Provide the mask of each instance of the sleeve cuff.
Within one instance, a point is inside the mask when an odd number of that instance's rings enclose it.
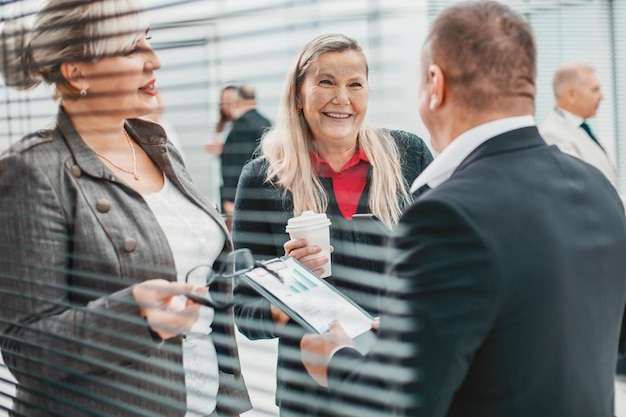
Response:
[[[345,348],[349,349],[356,350],[353,346],[345,344],[344,345],[340,345],[336,347],[336,348],[332,350],[329,356],[329,362],[330,362],[335,354],[339,351]]]

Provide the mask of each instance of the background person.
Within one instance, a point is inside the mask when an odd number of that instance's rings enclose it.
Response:
[[[344,402],[335,406],[337,415],[377,416],[381,415],[470,417],[533,416],[570,417],[613,416],[616,346],[626,294],[626,223],[623,206],[614,188],[599,171],[545,143],[533,121],[536,81],[536,48],[531,26],[511,8],[494,1],[461,2],[443,10],[434,20],[422,48],[419,104],[421,117],[430,132],[432,147],[441,153],[417,179],[412,187],[430,186],[403,215],[394,238],[389,280],[393,295],[380,318],[379,339],[365,358],[352,348],[340,325],[334,324],[328,334],[304,336],[301,347],[304,363],[320,383],[326,383]]]
[[[215,126],[215,133],[213,137],[212,143],[214,146],[210,146],[211,144],[206,144],[205,149],[210,153],[216,155],[221,155],[225,139],[232,128],[232,124],[235,118],[234,113],[238,103],[237,87],[234,85],[228,85],[222,89],[220,96],[220,105],[219,118]]]
[[[308,210],[327,214],[331,221],[332,275],[327,280],[373,314],[378,312],[378,291],[382,283],[380,277],[384,264],[380,257],[382,250],[351,219],[354,213],[374,213],[390,226],[396,223],[402,211],[412,200],[408,183],[419,174],[433,158],[422,140],[411,133],[381,129],[370,126],[365,119],[369,101],[368,67],[365,55],[356,41],[341,34],[323,34],[310,41],[301,51],[286,77],[277,125],[262,138],[261,156],[244,166],[237,190],[233,234],[236,247],[248,247],[261,258],[271,258],[287,254],[298,259],[311,254],[319,254],[321,248],[298,239],[289,241],[284,229],[289,218]],[[252,339],[281,337],[278,351],[277,384],[277,400],[281,416],[336,416],[336,411],[329,407],[327,388],[318,386],[306,373],[301,364],[298,344],[303,331],[295,324],[287,323],[288,317],[248,288],[241,286],[236,291],[249,295],[255,301],[236,307],[237,324],[241,332]],[[318,256],[304,264],[321,274],[319,267],[330,261],[325,256]]]
[[[43,82],[52,85],[60,109],[53,127],[30,134],[0,155],[0,293],[0,341],[4,361],[18,382],[12,415],[45,416],[233,416],[251,408],[238,361],[232,311],[214,311],[178,297],[193,288],[183,282],[187,271],[198,264],[211,264],[223,252],[233,247],[222,219],[191,182],[180,157],[159,125],[138,118],[157,108],[155,71],[162,65],[148,42],[146,16],[137,0],[104,0],[77,6],[74,1],[52,0],[42,3],[30,27],[21,19],[4,22],[1,51],[3,78],[6,85],[26,90]],[[227,294],[232,290],[230,282],[219,282],[209,291]]]
[[[245,163],[251,159],[265,130],[271,128],[271,122],[257,110],[256,96],[253,88],[249,85],[243,85],[237,88],[237,103],[233,111],[234,122],[224,145],[221,157],[221,165],[223,184],[221,191],[222,209],[227,218],[233,218],[235,195],[240,174]]]
[[[587,124],[587,119],[595,116],[603,96],[599,79],[593,67],[582,62],[573,61],[564,64],[554,73],[553,88],[557,106],[549,113],[540,126],[540,132],[547,143],[556,145],[560,150],[583,160],[599,169],[618,190],[618,184],[617,175],[613,165],[599,140]]]
[[[227,85],[222,90],[220,94],[219,115],[214,131],[210,140],[204,143],[203,148],[210,156],[209,163],[209,191],[208,196],[211,201],[217,202],[221,202],[220,191],[223,184],[220,161],[225,139],[232,128],[232,123],[234,119],[233,111],[237,103],[237,87],[233,85]]]

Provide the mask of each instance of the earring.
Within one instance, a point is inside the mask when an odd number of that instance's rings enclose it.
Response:
[[[82,90],[81,88],[80,95],[81,97],[85,97],[87,94],[87,90],[83,88]]]

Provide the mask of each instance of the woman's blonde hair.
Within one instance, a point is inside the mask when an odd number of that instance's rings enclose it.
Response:
[[[149,27],[140,0],[45,0],[40,5],[36,13],[32,16],[17,17],[4,22],[0,32],[0,68],[5,84],[23,90],[32,88],[43,82],[56,86],[54,97],[59,98],[64,90],[70,92],[68,82],[61,73],[61,64],[68,62],[94,62],[105,57],[118,55],[131,49]]]
[[[315,38],[306,45],[288,72],[282,93],[276,125],[265,134],[261,142],[261,150],[269,165],[266,181],[275,184],[292,193],[295,216],[306,210],[325,212],[328,205],[328,198],[311,162],[309,153],[314,139],[302,113],[298,111],[298,99],[301,87],[308,69],[321,55],[330,52],[354,51],[361,56],[366,66],[366,76],[369,71],[365,55],[361,47],[355,40],[341,34],[325,34]],[[373,167],[369,196],[369,205],[372,212],[378,216],[389,225],[396,224],[403,209],[411,200],[401,168],[400,155],[394,140],[386,130],[372,128],[364,121],[358,132],[358,141],[360,148],[364,151]]]

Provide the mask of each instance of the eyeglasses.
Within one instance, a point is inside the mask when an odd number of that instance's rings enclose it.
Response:
[[[229,253],[220,271],[216,272],[211,265],[199,265],[190,270],[186,275],[185,281],[192,284],[198,288],[206,288],[206,293],[202,295],[196,292],[190,292],[184,295],[195,302],[219,310],[226,309],[238,303],[233,294],[221,294],[217,291],[211,292],[210,289],[211,284],[222,279],[230,279],[244,274],[258,267],[257,273],[263,272],[269,274],[277,279],[282,283],[283,279],[278,272],[285,267],[284,262],[278,259],[267,262],[255,261],[252,254],[249,249],[243,248]]]

